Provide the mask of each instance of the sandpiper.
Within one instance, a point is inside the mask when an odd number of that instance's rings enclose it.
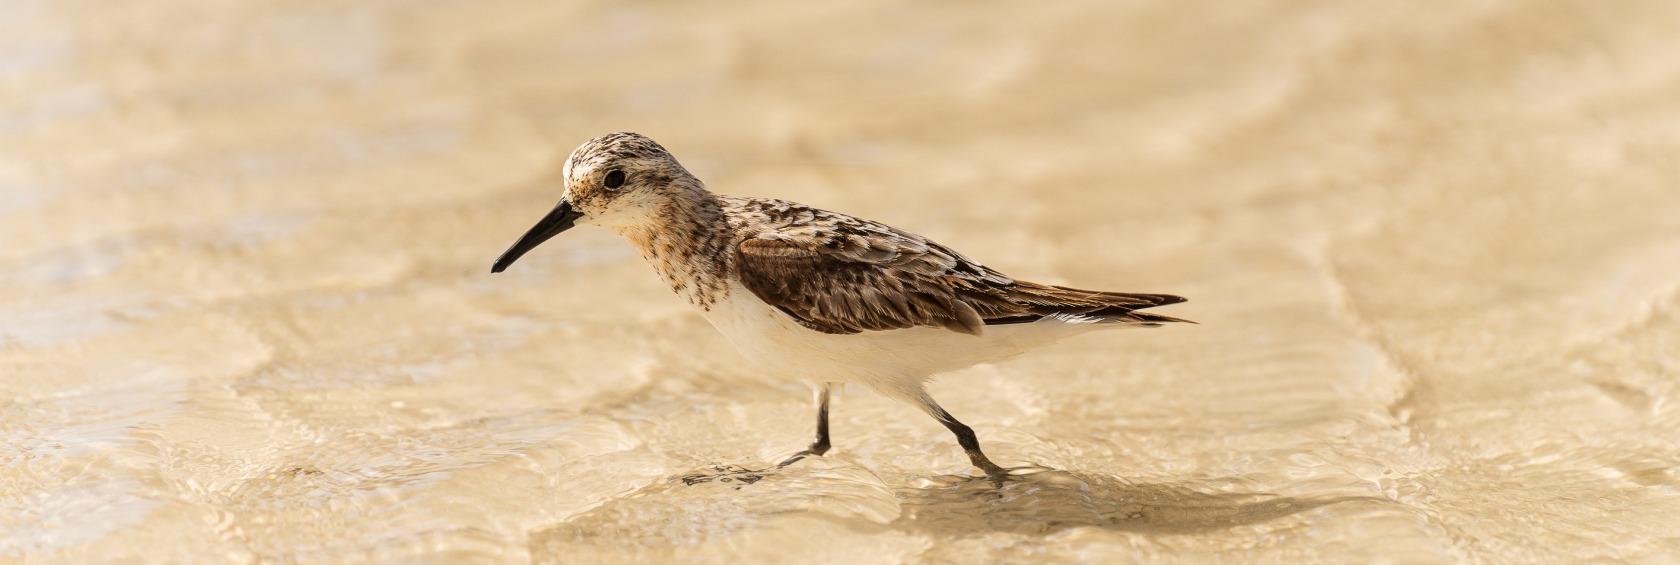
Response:
[[[932,376],[982,363],[995,362],[1085,331],[1107,328],[1150,327],[1184,320],[1138,310],[1185,301],[1174,295],[1090,291],[1016,280],[924,237],[877,222],[776,199],[725,196],[712,193],[662,146],[643,135],[621,132],[594,138],[573,151],[563,167],[564,193],[556,206],[496,260],[491,272],[501,272],[528,251],[575,225],[603,226],[627,238],[675,292],[691,303],[748,358],[769,371],[813,383],[817,412],[816,435],[809,447],[781,464],[824,454],[830,447],[827,418],[829,395],[833,383],[855,383],[922,409],[954,433],[973,465],[994,478],[1009,473],[984,455],[973,431],[937,404],[924,387]]]

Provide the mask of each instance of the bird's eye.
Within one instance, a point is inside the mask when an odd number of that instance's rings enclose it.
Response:
[[[605,187],[611,189],[616,189],[620,187],[625,183],[626,177],[625,173],[620,170],[610,170],[604,177],[603,182]]]

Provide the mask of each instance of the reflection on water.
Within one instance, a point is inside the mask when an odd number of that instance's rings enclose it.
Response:
[[[1609,3],[1461,2],[1414,10],[1390,1],[1079,2],[1042,6],[890,3],[717,5],[503,0],[86,3],[6,0],[0,29],[0,562],[885,562],[1676,562],[1680,551],[1680,137],[1680,4],[1656,0]],[[858,389],[835,398],[829,454],[768,471],[810,440],[811,406],[799,376],[754,372],[615,235],[574,229],[495,277],[488,264],[557,199],[556,161],[582,140],[619,129],[656,137],[719,193],[784,197],[902,225],[1028,281],[1189,296],[1174,312],[1202,325],[1084,336],[1012,362],[945,375],[932,390],[1001,464],[1062,470],[977,481],[949,432],[918,411]]]
[[[951,535],[997,532],[1020,534],[1047,534],[1070,528],[1089,527],[1157,533],[1193,533],[1198,531],[1260,524],[1327,505],[1362,500],[1388,502],[1380,497],[1345,497],[1299,498],[1260,494],[1203,493],[1191,489],[1190,485],[1134,484],[1115,477],[1087,476],[1064,472],[1049,472],[1012,478],[1000,484],[984,479],[965,479],[941,488],[906,489],[898,491],[903,503],[902,515],[893,525],[906,529]]]
[[[1144,484],[1107,476],[1051,471],[995,479],[961,476],[924,477],[892,488],[864,469],[824,461],[805,469],[799,466],[753,471],[737,467],[720,467],[654,484],[554,526],[533,532],[530,552],[538,562],[587,562],[604,559],[649,562],[678,557],[685,548],[708,544],[732,545],[767,528],[770,538],[786,535],[783,548],[790,558],[816,558],[824,554],[806,554],[805,533],[764,526],[763,521],[817,521],[849,531],[879,535],[885,532],[936,539],[983,539],[994,535],[1045,537],[1068,529],[1086,528],[1157,535],[1191,534],[1237,528],[1272,531],[1300,524],[1277,524],[1298,514],[1338,504],[1393,504],[1380,496],[1287,497],[1261,493],[1199,492],[1193,484]],[[685,478],[703,475],[711,480],[690,481]]]
[[[767,518],[778,523],[792,517],[808,517],[838,527],[877,530],[897,517],[899,504],[892,489],[868,471],[858,467],[829,464],[791,467],[748,474],[748,481],[729,476],[691,484],[674,475],[554,526],[533,531],[530,538],[531,557],[540,562],[594,562],[602,559],[648,561],[676,558],[685,548],[747,536],[758,537]],[[764,541],[780,539],[787,557],[798,557],[802,534],[792,531],[772,531]]]
[[[714,482],[732,484],[738,489],[745,485],[749,485],[764,479],[766,475],[772,474],[777,470],[776,466],[759,469],[750,469],[737,465],[715,465],[705,471],[683,475],[677,479],[690,487],[697,484]]]

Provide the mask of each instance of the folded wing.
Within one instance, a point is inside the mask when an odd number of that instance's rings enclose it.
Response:
[[[808,328],[826,333],[843,334],[917,327],[934,327],[979,336],[987,325],[1033,322],[1050,315],[1099,322],[1145,325],[1186,321],[1135,310],[1185,301],[1178,296],[1090,291],[1014,280],[935,242],[882,224],[846,217],[847,223],[825,226],[789,226],[764,232],[739,244],[734,268],[746,289]]]

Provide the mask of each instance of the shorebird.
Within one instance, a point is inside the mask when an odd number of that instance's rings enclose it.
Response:
[[[1156,326],[1184,320],[1139,310],[1185,301],[1174,295],[1091,291],[1016,280],[924,237],[886,224],[777,199],[725,196],[712,193],[662,146],[643,135],[621,132],[594,138],[573,151],[563,166],[564,193],[557,205],[497,259],[491,271],[498,274],[538,245],[577,225],[600,225],[628,239],[677,295],[686,299],[747,358],[780,375],[810,382],[815,389],[816,435],[807,448],[780,463],[784,466],[807,456],[821,456],[831,448],[828,424],[829,393],[834,383],[854,383],[920,408],[950,430],[975,467],[994,479],[1009,473],[984,455],[974,432],[934,401],[924,385],[937,374],[1014,357],[1030,349],[1094,329]]]

